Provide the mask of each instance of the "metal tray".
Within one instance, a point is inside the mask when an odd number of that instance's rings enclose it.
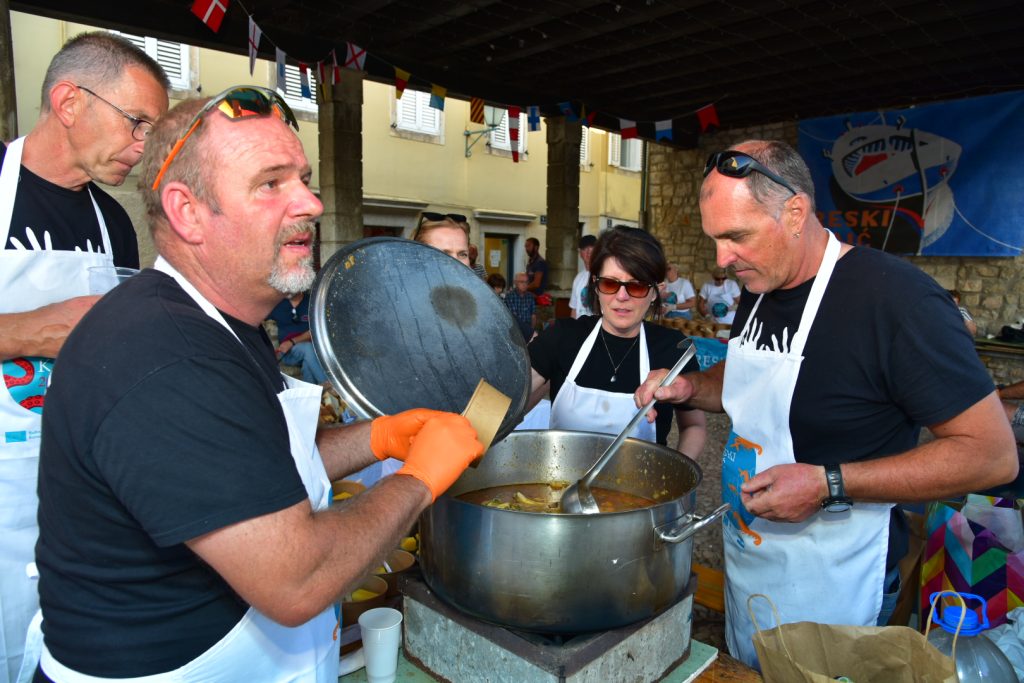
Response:
[[[462,413],[481,378],[513,400],[497,432],[496,441],[509,434],[522,418],[530,387],[530,363],[525,343],[509,310],[488,285],[462,263],[429,246],[400,238],[378,237],[353,242],[335,253],[320,270],[310,295],[310,326],[314,348],[335,388],[355,414],[365,419],[419,407]]]

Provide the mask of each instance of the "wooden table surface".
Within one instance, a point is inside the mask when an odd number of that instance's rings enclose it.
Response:
[[[695,679],[695,683],[757,683],[763,680],[759,673],[736,660],[723,651],[719,651],[717,659],[702,673]]]

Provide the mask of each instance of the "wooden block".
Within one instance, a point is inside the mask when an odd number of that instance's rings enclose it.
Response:
[[[695,598],[696,603],[724,614],[724,573],[719,571],[693,562],[692,571],[697,577],[697,587]]]

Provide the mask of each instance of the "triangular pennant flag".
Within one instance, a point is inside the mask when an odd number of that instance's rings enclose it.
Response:
[[[312,99],[312,93],[311,93],[309,80],[308,65],[304,63],[299,63],[301,97]]]
[[[712,131],[719,127],[719,121],[716,109],[713,103],[705,106],[696,111],[702,133]]]
[[[408,81],[412,74],[397,67],[394,67],[395,77],[396,99],[401,99],[405,89],[407,87]]]
[[[262,33],[250,15],[249,20],[249,30],[248,49],[250,69],[250,77],[254,72],[254,66]]]
[[[619,118],[620,126],[620,130],[621,140],[636,138],[638,134],[637,126],[635,121]]]
[[[510,106],[508,110],[509,134],[510,146],[513,162],[518,164],[519,160],[519,135],[520,115],[521,111],[519,106]]]
[[[540,110],[538,105],[532,105],[527,108],[528,115],[527,116],[528,130],[532,132],[540,130]]]
[[[347,56],[344,64],[345,68],[363,71],[366,58],[366,50],[348,41],[347,46]]]
[[[587,114],[584,105],[581,112],[582,121],[585,125],[589,127],[592,125],[597,113],[595,110]]]
[[[470,120],[472,123],[485,124],[484,109],[485,104],[483,98],[471,97],[470,104]]]
[[[658,141],[665,139],[671,141],[672,139],[672,129],[673,121],[670,119],[667,120],[657,121],[655,123],[655,140]]]
[[[282,49],[275,47],[276,63],[276,89],[287,94],[286,75],[285,63],[286,55]]]
[[[195,15],[214,32],[218,32],[226,12],[229,0],[195,0],[192,6],[191,12]]]
[[[429,103],[429,107],[442,111],[444,111],[447,88],[435,84],[431,84],[431,95]]]
[[[328,66],[322,61],[318,61],[317,66],[317,86],[317,94],[318,102],[325,102],[327,99],[327,84],[328,80],[327,73]]]
[[[575,122],[579,120],[570,102],[567,101],[558,103],[558,107],[567,121],[571,122]]]
[[[341,78],[340,73],[340,68],[337,61],[336,55],[336,51],[332,49],[331,53],[332,63],[331,82],[333,86],[339,83]]]

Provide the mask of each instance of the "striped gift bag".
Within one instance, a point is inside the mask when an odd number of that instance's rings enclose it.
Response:
[[[929,503],[926,510],[925,527],[926,541],[921,571],[921,605],[927,605],[930,593],[947,590],[980,595],[987,600],[987,613],[992,628],[1005,623],[1008,612],[1024,604],[1024,525],[1021,514],[1021,500],[970,494],[965,499]]]

